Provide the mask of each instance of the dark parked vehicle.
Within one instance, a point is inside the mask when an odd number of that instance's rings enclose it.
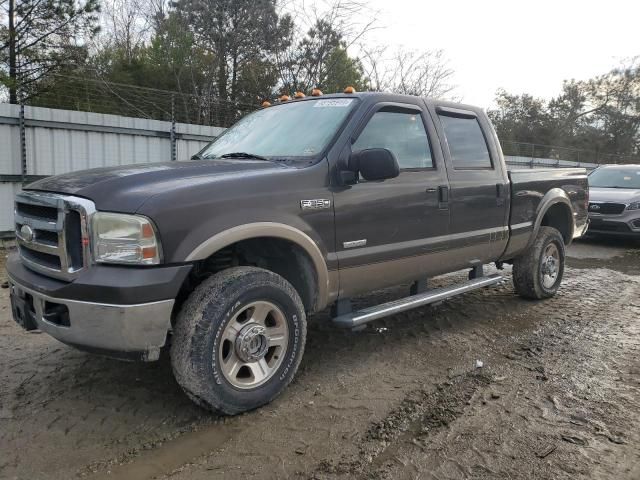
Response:
[[[587,226],[588,186],[585,169],[507,170],[496,135],[484,111],[474,107],[415,97],[376,93],[356,93],[309,97],[272,106],[246,116],[196,156],[194,161],[97,169],[48,178],[32,184],[16,197],[16,233],[19,249],[7,263],[14,317],[25,329],[39,329],[70,345],[113,356],[154,360],[171,339],[171,359],[176,378],[190,398],[203,407],[228,414],[250,410],[274,399],[294,377],[305,348],[307,314],[332,306],[336,324],[355,329],[372,320],[502,281],[500,275],[485,275],[483,265],[512,263],[515,289],[523,298],[542,299],[556,294],[564,272],[565,246],[584,233]],[[349,298],[368,291],[413,281],[407,298],[353,312]],[[427,278],[467,268],[470,280],[452,288],[428,289]]]
[[[640,165],[607,165],[598,168],[589,175],[590,192],[589,215],[590,220],[589,233],[595,233],[601,235],[610,235],[640,238]]]

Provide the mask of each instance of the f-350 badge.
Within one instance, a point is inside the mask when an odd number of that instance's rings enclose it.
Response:
[[[328,209],[331,205],[331,201],[328,199],[311,199],[309,200],[301,200],[300,203],[301,208],[303,211],[310,210],[315,210]]]

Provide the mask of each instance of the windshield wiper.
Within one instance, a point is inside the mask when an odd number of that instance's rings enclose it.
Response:
[[[241,158],[256,159],[266,161],[270,161],[268,158],[258,155],[250,153],[242,152],[234,152],[230,153],[227,153],[220,156],[220,158]]]

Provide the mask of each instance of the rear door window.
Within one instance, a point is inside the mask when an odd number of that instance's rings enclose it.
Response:
[[[443,127],[454,169],[492,169],[492,164],[491,159],[486,141],[480,126],[476,118],[466,118],[443,115],[439,115],[440,120]]]

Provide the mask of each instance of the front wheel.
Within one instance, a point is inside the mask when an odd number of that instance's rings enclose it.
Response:
[[[558,290],[562,280],[565,266],[565,247],[563,237],[556,228],[542,226],[539,230],[532,246],[524,253],[513,261],[513,281],[516,292],[522,297],[532,299],[541,299],[553,297]]]
[[[269,402],[285,389],[292,379],[302,358],[306,335],[306,319],[301,299],[295,289],[282,277],[270,271],[252,267],[236,267],[217,273],[200,284],[183,305],[175,326],[171,354],[172,367],[177,381],[192,400],[204,408],[221,413],[232,415],[256,408]]]

